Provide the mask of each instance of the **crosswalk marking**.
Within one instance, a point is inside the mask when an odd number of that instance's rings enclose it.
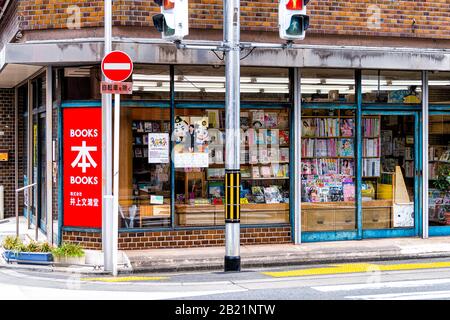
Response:
[[[310,287],[316,291],[325,292],[347,291],[358,290],[373,289],[398,288],[405,288],[427,286],[447,284],[450,283],[450,279],[432,279],[428,280],[401,281],[399,281],[373,283],[348,284],[340,285],[318,286]]]
[[[446,268],[450,268],[450,262],[444,261],[446,262],[418,263],[396,264],[371,264],[365,263],[343,264],[332,265],[328,267],[302,269],[286,271],[270,272],[263,272],[262,274],[277,278],[282,277],[295,277],[315,275],[341,274],[348,273],[359,273],[379,271],[393,271],[410,270],[425,269]]]
[[[442,299],[450,299],[450,291],[425,291],[402,293],[396,293],[380,294],[370,295],[350,296],[346,296],[345,299],[371,300],[419,300]]]

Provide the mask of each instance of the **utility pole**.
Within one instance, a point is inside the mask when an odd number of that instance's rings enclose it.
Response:
[[[117,261],[115,261],[118,255],[113,253],[117,250],[117,245],[114,247],[114,240],[117,236],[113,234],[113,221],[114,217],[113,213],[112,166],[112,157],[113,153],[112,146],[112,94],[102,94],[102,136],[103,152],[102,156],[103,162],[103,191],[102,224],[102,239],[104,258],[104,269],[113,273],[117,273]],[[104,52],[105,56],[112,51],[112,0],[104,0]],[[106,77],[104,81],[109,81]]]
[[[225,185],[226,190],[225,213],[225,261],[224,268],[225,272],[232,271],[240,271],[240,182],[241,178],[240,173],[240,0],[224,0],[224,46],[226,47],[225,60],[226,65],[225,69],[226,77],[225,120],[226,132],[226,151],[225,164],[226,168]]]

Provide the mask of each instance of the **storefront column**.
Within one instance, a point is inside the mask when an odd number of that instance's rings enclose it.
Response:
[[[355,77],[356,89],[355,96],[357,105],[355,126],[356,128],[356,139],[355,143],[356,149],[356,179],[355,183],[356,193],[355,191],[356,199],[355,198],[356,205],[356,219],[357,235],[357,239],[362,239],[362,190],[362,166],[363,162],[362,157],[363,136],[362,127],[362,71],[359,69],[355,71]]]
[[[53,196],[53,171],[52,169],[53,159],[52,133],[53,127],[53,121],[52,123],[53,115],[53,79],[52,74],[53,70],[51,66],[48,66],[46,73],[46,209],[47,221],[46,225],[47,239],[49,243],[53,243]]]
[[[33,156],[33,124],[33,88],[32,81],[28,79],[28,89],[27,122],[27,180],[23,185],[29,185],[33,184],[33,172],[32,168],[33,164],[32,162]],[[31,220],[33,200],[33,193],[34,189],[31,188],[25,191],[28,195],[27,200],[27,208],[26,206],[27,214],[27,228],[30,229],[31,225]]]
[[[428,187],[429,165],[428,153],[429,147],[428,143],[429,133],[429,116],[428,112],[429,104],[428,71],[422,71],[422,86],[423,90],[422,99],[422,182],[421,180],[422,188],[422,235],[424,239],[428,238],[429,216],[428,196],[428,192],[429,186]]]
[[[301,216],[301,176],[302,172],[301,167],[301,101],[301,72],[300,68],[294,68],[294,110],[293,114],[294,134],[294,195],[294,224],[293,228],[294,234],[294,244],[301,244]]]

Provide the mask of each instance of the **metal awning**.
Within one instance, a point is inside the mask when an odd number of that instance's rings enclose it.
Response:
[[[245,59],[241,61],[241,66],[282,67],[341,68],[364,69],[410,70],[450,71],[450,50],[442,49],[340,46],[330,46],[297,45],[293,49],[257,48]],[[103,39],[91,39],[33,42],[18,44],[7,44],[0,54],[0,88],[6,85],[11,86],[27,78],[32,70],[36,71],[36,67],[49,65],[58,66],[74,66],[100,63],[103,55]],[[224,63],[212,51],[193,49],[178,49],[173,45],[157,39],[143,40],[116,40],[113,44],[113,49],[126,51],[136,64],[189,64],[220,65]],[[244,49],[242,56],[246,55],[249,51]],[[218,42],[204,42],[212,44],[218,44]]]

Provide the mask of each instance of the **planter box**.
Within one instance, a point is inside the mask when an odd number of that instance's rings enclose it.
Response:
[[[60,257],[54,256],[54,262],[65,265],[84,265],[86,260],[86,258],[85,256],[81,257]]]
[[[5,250],[3,254],[3,256],[7,262],[16,262],[19,264],[51,264],[53,260],[53,255],[50,253],[44,253],[22,252],[16,252],[9,250]]]

